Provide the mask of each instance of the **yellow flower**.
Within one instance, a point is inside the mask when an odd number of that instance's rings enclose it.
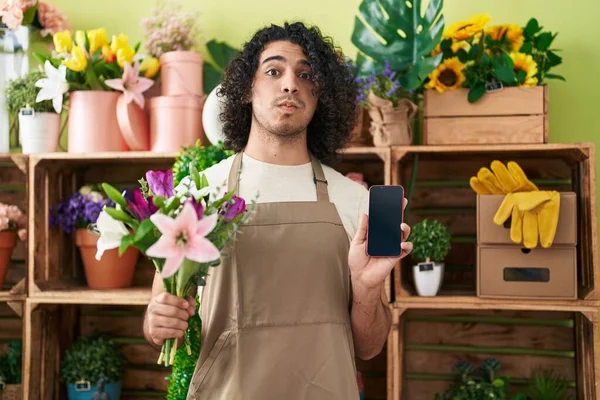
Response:
[[[81,47],[83,49],[85,49],[85,35],[86,37],[85,31],[81,30],[77,30],[75,34],[75,38],[77,45]]]
[[[463,40],[464,41],[454,41],[451,46],[451,50],[453,53],[457,53],[460,49],[464,49],[468,54],[469,50],[470,52],[471,46],[468,42]],[[441,44],[438,44],[435,49],[431,51],[431,56],[435,56],[443,51],[441,49]]]
[[[72,40],[71,32],[68,30],[63,30],[65,31],[58,32],[53,35],[53,40],[56,53],[67,53],[71,51],[73,45]]]
[[[113,35],[110,45],[110,48],[112,52],[116,54],[119,49],[128,47],[128,38],[125,34],[121,33],[118,35]]]
[[[84,50],[79,46],[74,46],[71,52],[71,56],[67,59],[63,60],[63,64],[69,69],[76,72],[80,72],[84,70],[87,66],[87,59],[85,55]]]
[[[160,66],[159,60],[157,58],[153,57],[148,57],[144,59],[140,65],[140,72],[144,72],[144,76],[147,78],[152,78],[156,75],[159,70]]]
[[[119,48],[116,53],[117,61],[118,65],[122,68],[124,68],[125,62],[128,62],[129,64],[133,64],[133,60],[135,53],[135,49],[131,46],[126,46],[128,47]]]
[[[108,44],[106,28],[97,28],[99,29],[94,29],[87,32],[88,37],[89,41],[89,52],[92,56],[98,49],[101,49],[104,45]]]
[[[491,16],[488,14],[479,14],[481,15],[476,15],[464,21],[460,21],[452,24],[444,30],[443,37],[445,39],[452,39],[459,41],[473,37],[477,33],[484,29],[485,25],[491,20]]]
[[[106,45],[102,46],[102,54],[106,63],[110,63],[114,62],[116,58],[116,54],[112,52],[109,46],[110,45],[104,44]]]
[[[463,72],[465,65],[459,61],[458,57],[453,57],[443,61],[435,70],[430,73],[429,77],[430,81],[425,86],[426,89],[435,89],[440,93],[447,90],[460,88],[466,78]]]
[[[513,69],[516,74],[520,71],[525,71],[527,75],[523,84],[521,85],[528,87],[536,86],[538,82],[537,78],[534,76],[538,73],[537,64],[533,59],[532,56],[524,53],[512,52],[510,55],[514,65]]]
[[[523,30],[521,26],[514,24],[505,24],[503,25],[495,25],[485,29],[485,34],[490,36],[493,40],[500,41],[505,34],[504,41],[509,45],[512,50],[517,51],[520,49],[524,42]]]

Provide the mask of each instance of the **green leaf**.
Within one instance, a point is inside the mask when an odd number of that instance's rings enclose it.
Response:
[[[180,198],[178,197],[173,197],[169,199],[168,199],[165,204],[165,209],[166,213],[170,212],[174,210],[180,206]]]
[[[378,73],[383,70],[383,66],[378,64],[371,58],[367,57],[362,53],[358,51],[356,61],[356,69],[357,69],[356,73],[357,77],[366,77],[372,74],[373,72]]]
[[[93,67],[88,66],[85,71],[85,76],[86,82],[91,86],[89,87],[93,90],[103,90],[103,87],[97,76],[95,71]]]
[[[443,39],[440,44],[440,49],[443,51],[451,50],[451,46],[453,42],[452,39]]]
[[[522,70],[519,70],[517,74],[517,81],[519,84],[523,84],[527,76],[527,72]]]
[[[487,67],[491,66],[492,62],[488,54],[487,53],[483,53],[481,60],[481,64],[483,67]]]
[[[538,23],[537,19],[533,18],[531,18],[528,22],[524,30],[524,34],[526,38],[530,38],[534,36],[537,32],[539,32],[541,28]]]
[[[156,207],[160,208],[161,209],[164,207],[165,203],[165,198],[161,196],[153,196],[153,198],[152,199]]]
[[[147,234],[153,230],[155,226],[151,220],[150,219],[146,219],[142,221],[135,234],[134,240],[136,243],[141,241]]]
[[[474,103],[480,99],[486,93],[486,89],[484,84],[479,83],[475,86],[470,89],[469,88],[468,96],[468,100],[470,103]]]
[[[442,14],[443,0],[430,0],[425,15],[421,15],[421,0],[414,0],[410,2],[403,0],[363,0],[359,6],[360,18],[356,15],[351,40],[361,53],[373,59],[376,64],[382,67],[387,59],[393,71],[404,72],[412,68],[416,69],[417,77],[424,79],[421,72],[423,69],[421,65],[429,58],[432,51],[441,40],[445,22]]]
[[[27,9],[23,14],[23,18],[21,22],[21,25],[27,26],[32,24],[34,21],[37,11],[38,4],[36,3],[35,5]]]
[[[546,70],[547,70],[558,65],[562,63],[562,57],[558,56],[556,53],[552,51],[548,51],[547,53],[548,61],[546,64]]]
[[[434,57],[430,57],[423,60],[424,61],[417,66],[420,68],[412,68],[399,79],[403,87],[407,90],[416,90],[425,79],[439,64],[442,58],[442,54],[439,54]]]
[[[201,189],[209,186],[209,184],[208,179],[207,179],[205,174],[202,174],[201,177],[200,187],[199,188]]]
[[[566,81],[566,79],[562,76],[561,75],[548,73],[544,75],[544,78],[552,79],[556,79],[564,81]]]
[[[129,223],[134,222],[133,219],[122,210],[114,209],[116,208],[107,207],[102,211],[104,211],[114,219],[118,221],[123,221],[121,222]]]
[[[554,37],[551,32],[546,32],[539,35],[539,36],[535,38],[535,47],[541,51],[546,51],[550,46],[554,38]]]
[[[134,240],[133,236],[130,235],[126,235],[122,237],[121,242],[119,249],[119,254],[121,257],[128,248],[130,246],[133,244]]]
[[[532,42],[525,42],[519,51],[522,53],[528,54],[531,55],[533,51],[533,46]]]
[[[195,186],[198,190],[202,188],[201,184],[202,184],[199,172],[198,172],[195,164],[191,163],[189,167],[190,171],[190,175],[192,178],[194,182]]]
[[[457,55],[458,58],[461,63],[466,63],[468,60],[468,55],[467,51],[461,48],[461,49],[458,50]],[[487,54],[484,55],[487,56]]]
[[[101,185],[103,190],[109,198],[119,205],[125,209],[127,209],[127,203],[125,199],[119,191],[111,185],[107,183],[102,183]]]
[[[138,53],[141,43],[139,40],[134,46],[135,53]]]
[[[225,70],[230,60],[239,54],[239,50],[232,47],[225,42],[220,42],[214,39],[209,41],[206,45],[209,53],[214,61],[216,67],[222,71]]]
[[[470,60],[476,60],[479,52],[479,47],[481,47],[477,44],[473,44],[471,47],[471,48],[468,55]]]
[[[46,60],[51,60],[51,56],[48,55],[43,53],[37,52],[32,52],[32,56],[42,65],[44,65]]]
[[[494,71],[494,76],[501,81],[505,83],[514,83],[516,78],[515,72],[510,67],[503,65],[496,67]]]
[[[222,79],[222,73],[216,69],[213,65],[207,62],[204,62],[203,73],[203,88],[206,95],[207,95],[219,84]]]

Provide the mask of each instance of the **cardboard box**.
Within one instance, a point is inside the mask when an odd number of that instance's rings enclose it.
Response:
[[[577,299],[576,255],[576,246],[556,246],[546,249],[538,248],[529,250],[516,246],[479,246],[477,258],[477,296],[482,297],[489,297],[545,299]]]
[[[516,244],[510,240],[510,217],[503,226],[498,226],[493,222],[493,218],[505,197],[505,195],[477,195],[477,243],[481,245],[486,244],[492,245],[497,244]],[[576,193],[572,192],[560,192],[560,206],[558,223],[553,245],[570,245],[575,246],[577,243],[577,200]]]

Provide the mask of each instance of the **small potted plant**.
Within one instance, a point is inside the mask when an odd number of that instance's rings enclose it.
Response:
[[[444,260],[451,247],[451,236],[447,227],[439,221],[424,219],[414,225],[410,237],[413,244],[412,259],[418,262],[413,268],[413,276],[417,293],[421,296],[435,296],[440,289],[444,272]]]
[[[0,203],[0,289],[2,289],[12,254],[18,238],[25,241],[26,237],[27,218],[19,208],[15,205],[11,205]]]
[[[53,101],[49,100],[38,101],[42,89],[35,84],[46,77],[45,72],[33,71],[23,76],[9,81],[5,89],[6,105],[7,111],[12,115],[18,115],[19,135],[19,141],[22,146],[23,153],[28,154],[47,152],[54,152],[58,145],[60,126],[60,112],[63,104],[62,95],[53,106]]]
[[[121,255],[118,248],[106,250],[101,258],[97,255],[98,241],[100,237],[88,229],[91,224],[95,224],[104,206],[114,206],[114,204],[97,185],[87,185],[82,187],[70,197],[61,201],[54,210],[50,211],[50,227],[60,229],[67,234],[75,234],[75,244],[79,249],[88,287],[95,289],[109,289],[122,288],[131,286],[136,266],[139,256],[139,251],[132,246]]]
[[[385,67],[381,73],[373,72],[367,77],[357,79],[359,86],[358,102],[360,106],[367,109],[371,121],[369,131],[373,138],[373,144],[378,147],[386,147],[394,145],[410,145],[412,141],[412,120],[417,110],[417,106],[410,100],[410,93],[402,87],[396,72],[390,70],[390,63],[386,60]]]
[[[5,400],[16,400],[21,399],[22,395],[22,340],[13,340],[9,345],[7,352],[0,356],[0,399]]]
[[[119,347],[108,336],[81,336],[68,348],[61,363],[61,380],[67,384],[68,400],[92,400],[97,392],[105,392],[111,400],[119,400],[121,395],[121,382],[123,378],[125,359]]]

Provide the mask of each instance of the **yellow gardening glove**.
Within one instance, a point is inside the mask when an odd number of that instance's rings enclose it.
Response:
[[[558,192],[554,191],[534,191],[530,192],[519,192],[507,194],[494,217],[494,223],[501,225],[511,216],[511,220],[510,237],[513,242],[518,244],[522,242],[525,247],[531,249],[537,247],[539,236],[542,247],[547,248],[552,244],[555,235],[558,218],[558,214],[560,203],[560,197]]]
[[[535,191],[539,189],[530,181],[517,163],[513,161],[509,161],[506,166],[498,160],[494,160],[491,164],[491,170],[484,167],[479,170],[477,176],[470,178],[470,186],[477,194],[505,194],[517,192]]]

